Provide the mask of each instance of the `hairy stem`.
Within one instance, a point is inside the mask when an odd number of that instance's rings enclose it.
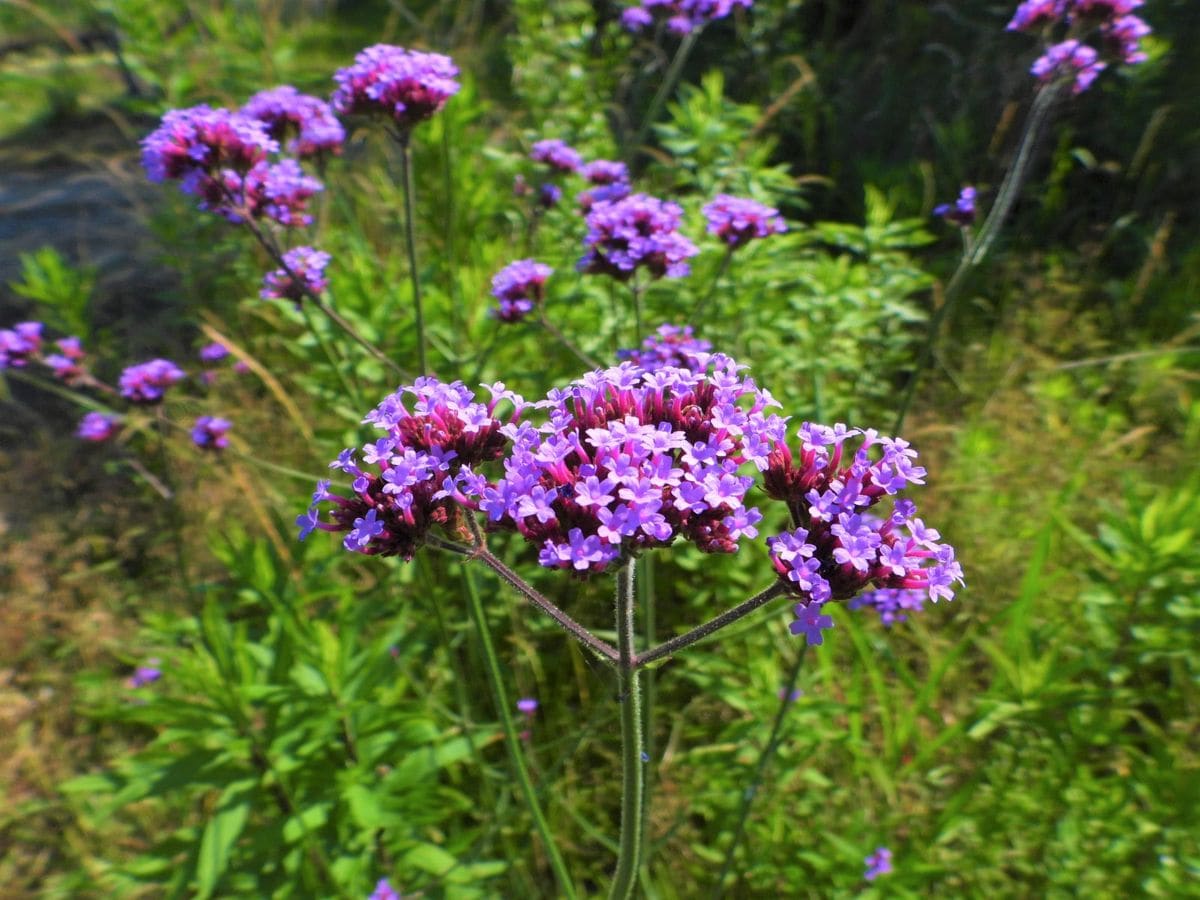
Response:
[[[617,671],[618,700],[620,706],[622,778],[621,825],[617,868],[609,895],[610,900],[627,900],[633,896],[641,852],[643,835],[644,739],[642,727],[640,678],[635,666],[634,644],[635,636],[635,561],[631,560],[623,565],[617,576],[615,615],[619,657]]]
[[[428,374],[424,317],[420,279],[416,254],[415,231],[415,193],[413,181],[413,168],[409,132],[404,132],[396,137],[401,153],[402,183],[405,213],[405,237],[414,307],[418,355],[418,367],[421,374]]]
[[[777,582],[771,586],[735,607],[707,622],[683,634],[669,640],[636,656],[633,662],[635,667],[640,668],[707,638],[720,629],[739,620],[785,592],[784,584]]]

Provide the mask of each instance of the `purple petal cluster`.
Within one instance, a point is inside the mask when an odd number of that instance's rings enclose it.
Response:
[[[1063,20],[1068,12],[1069,0],[1027,0],[1019,5],[1012,19],[1006,27],[1011,31],[1029,31],[1048,25],[1057,23]]]
[[[893,623],[906,621],[908,612],[922,612],[927,593],[920,590],[884,588],[865,592],[849,601],[848,606],[851,610],[866,609],[873,609],[879,614],[882,625],[890,627]]]
[[[401,896],[390,884],[389,879],[383,878],[378,881],[373,892],[367,900],[401,900]]]
[[[581,174],[591,186],[576,197],[582,211],[586,213],[597,203],[621,200],[629,195],[632,190],[626,165],[620,162],[598,159],[584,165]]]
[[[970,227],[975,221],[977,213],[976,204],[977,190],[971,186],[962,187],[959,197],[953,203],[937,205],[933,210],[933,215],[941,218],[947,222],[963,227]]]
[[[520,698],[516,705],[519,712],[528,717],[532,717],[537,711],[539,704],[535,698]]]
[[[275,164],[259,164],[242,178],[226,178],[227,195],[238,199],[237,205],[232,209],[225,198],[213,209],[236,223],[241,221],[245,211],[254,219],[266,217],[286,227],[297,227],[311,224],[312,218],[307,211],[308,202],[313,195],[323,190],[323,185],[317,178],[307,175],[296,160],[284,159]]]
[[[303,245],[290,250],[283,255],[284,268],[276,269],[265,276],[260,295],[261,299],[286,299],[298,304],[308,295],[318,296],[328,287],[324,272],[331,259],[330,254]]]
[[[695,245],[678,231],[683,210],[676,204],[643,194],[632,194],[619,200],[596,203],[586,217],[587,233],[585,239],[586,253],[579,263],[579,269],[584,272],[606,274],[622,281],[628,280],[641,268],[654,278],[684,276],[691,272],[686,260],[699,252]]]
[[[294,87],[286,85],[256,93],[242,108],[242,114],[263,123],[273,139],[280,143],[287,139],[286,150],[301,157],[323,154],[338,155],[345,140],[345,130],[328,103],[322,99],[301,93]]]
[[[492,278],[492,295],[498,300],[499,306],[493,313],[500,321],[508,323],[520,321],[533,311],[543,298],[545,281],[554,272],[551,267],[531,259],[523,259],[508,265]]]
[[[811,642],[822,626],[816,615],[821,605],[832,600],[847,600],[869,587],[918,590],[935,602],[954,598],[954,585],[963,583],[962,571],[950,545],[939,543],[940,534],[917,517],[914,502],[898,498],[886,518],[867,512],[886,496],[894,496],[910,485],[923,485],[926,469],[915,464],[917,453],[903,439],[883,437],[873,430],[852,429],[840,424],[830,427],[803,422],[798,432],[802,447],[797,455],[782,441],[772,451],[763,481],[768,496],[786,502],[796,528],[767,540],[774,568],[791,592],[805,601],[797,606],[793,633],[805,633]],[[851,456],[846,445],[852,438],[860,444]]]
[[[159,127],[142,141],[142,163],[150,180],[156,182],[180,180],[186,193],[202,195],[201,182],[227,169],[237,173],[244,173],[279,149],[279,144],[270,135],[261,121],[228,110],[201,105],[194,107],[170,111],[165,114]]]
[[[231,423],[223,418],[205,415],[197,418],[191,433],[193,442],[198,448],[206,450],[222,450],[228,446],[228,433],[231,427]]]
[[[643,549],[666,546],[681,537],[705,552],[735,552],[741,537],[756,537],[760,512],[744,503],[754,479],[739,473],[745,463],[764,469],[773,444],[783,437],[787,421],[764,410],[778,403],[739,371],[741,367],[724,355],[712,355],[707,373],[667,367],[651,373],[629,363],[590,373],[536,404],[548,417],[543,425],[509,423],[502,432],[513,441],[501,478],[491,483],[466,467],[445,488],[458,502],[487,514],[489,530],[514,530],[539,550],[539,562],[546,567],[567,570],[581,576],[597,573]]]
[[[229,354],[228,348],[224,345],[218,342],[213,342],[202,347],[198,354],[201,361],[206,364],[214,364],[226,358]]]
[[[694,337],[692,326],[677,326],[663,323],[654,333],[644,339],[641,349],[619,350],[617,354],[619,360],[628,360],[638,367],[651,372],[667,367],[681,368],[694,372],[705,372],[711,355],[712,345],[709,341]]]
[[[390,117],[401,131],[406,131],[440,111],[451,97],[459,92],[458,69],[450,58],[440,54],[415,51],[392,45],[377,44],[360,51],[351,66],[338,70],[333,77],[338,85],[332,97],[332,105],[337,112],[344,114],[378,114]]]
[[[890,874],[893,870],[892,862],[893,856],[892,851],[886,847],[880,845],[875,852],[865,857],[864,862],[866,869],[863,877],[870,882],[882,875]]]
[[[126,683],[129,688],[138,689],[149,685],[159,680],[162,676],[162,672],[159,667],[159,660],[151,659],[144,665],[137,667]]]
[[[1007,28],[1013,31],[1043,30],[1047,34],[1056,34],[1063,39],[1051,44],[1032,66],[1031,73],[1044,83],[1060,78],[1073,80],[1073,93],[1078,94],[1087,90],[1108,64],[1135,65],[1146,61],[1147,55],[1141,48],[1141,40],[1151,33],[1151,28],[1132,12],[1143,5],[1143,0],[1025,0],[1018,7]]]
[[[1039,81],[1046,83],[1065,77],[1073,77],[1074,81],[1072,92],[1078,94],[1086,90],[1095,80],[1107,64],[1100,60],[1098,52],[1091,46],[1074,39],[1070,39],[1051,46],[1035,61],[1030,70]]]
[[[68,384],[72,384],[80,380],[86,374],[83,362],[85,355],[78,337],[71,336],[55,341],[59,352],[47,355],[40,361],[52,370],[55,378]]]
[[[545,139],[535,142],[531,149],[530,157],[533,161],[547,165],[554,173],[563,174],[573,174],[579,172],[583,165],[582,158],[578,152],[560,139]]]
[[[106,442],[117,434],[120,429],[120,419],[116,416],[94,411],[86,414],[81,421],[76,432],[76,436],[83,440],[96,443]]]
[[[754,0],[641,0],[638,5],[626,8],[621,15],[622,24],[630,31],[637,31],[652,25],[656,18],[665,18],[668,27],[674,34],[684,35],[712,21],[728,16],[734,7],[751,8]]]
[[[19,323],[11,329],[0,329],[0,370],[25,367],[31,359],[36,358],[41,350],[43,323],[30,321]]]
[[[167,388],[184,379],[185,373],[172,362],[164,359],[156,359],[126,368],[119,377],[119,386],[121,394],[133,404],[154,404],[161,401]]]
[[[731,248],[737,248],[756,238],[764,238],[772,234],[786,232],[786,226],[778,210],[752,200],[720,194],[702,208],[708,223],[707,230],[709,234],[717,236]]]
[[[349,497],[329,492],[329,480],[319,484],[308,511],[297,519],[302,540],[314,529],[346,533],[343,542],[346,549],[365,554],[411,558],[435,525],[453,532],[459,528],[459,510],[455,497],[463,481],[476,483],[471,467],[500,458],[510,441],[503,431],[518,419],[526,403],[499,383],[490,387],[493,399],[483,404],[460,382],[445,384],[432,377],[422,377],[386,398],[364,421],[384,430],[386,436],[357,450],[349,447],[330,466],[353,478]],[[505,400],[514,408],[507,421],[496,416],[496,409]],[[319,505],[333,503],[322,522]]]

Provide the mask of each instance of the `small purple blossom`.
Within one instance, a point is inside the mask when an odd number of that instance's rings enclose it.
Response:
[[[1094,48],[1073,38],[1050,46],[1043,55],[1036,60],[1029,71],[1040,81],[1046,84],[1060,77],[1073,79],[1073,94],[1079,94],[1088,89],[1107,64],[1099,60],[1099,55]]]
[[[0,370],[25,367],[30,359],[39,353],[42,342],[41,333],[44,326],[39,322],[22,322],[10,329],[0,329]]]
[[[673,33],[684,35],[711,22],[728,16],[734,7],[751,8],[754,0],[640,0],[640,4],[628,7],[622,12],[621,19],[623,26],[630,31],[637,31],[652,25],[656,16],[666,19],[667,26]]]
[[[76,436],[83,440],[95,443],[100,443],[108,441],[120,431],[120,418],[115,415],[94,411],[86,414],[81,420],[76,432]]]
[[[709,234],[717,236],[731,248],[740,247],[754,239],[785,232],[786,226],[778,210],[749,199],[720,194],[702,208],[708,223],[707,230]]]
[[[378,881],[373,892],[367,900],[402,900],[401,896],[390,884],[389,879],[383,878]]]
[[[685,261],[699,252],[695,245],[678,231],[683,211],[678,205],[643,194],[633,194],[619,200],[596,203],[586,217],[587,233],[585,240],[587,251],[577,266],[582,272],[606,274],[622,281],[628,280],[641,268],[654,278],[686,276],[691,270]]]
[[[551,267],[531,259],[525,259],[509,264],[492,278],[492,295],[499,303],[498,309],[492,312],[500,321],[508,323],[519,321],[531,312],[543,301],[545,280],[554,272]]]
[[[345,130],[328,103],[320,98],[303,94],[294,87],[285,85],[256,93],[242,108],[241,114],[264,123],[272,138],[279,142],[287,138],[286,150],[301,157],[323,154],[338,155],[345,139]]]
[[[882,875],[890,874],[893,870],[892,863],[893,854],[887,847],[879,846],[873,853],[864,858],[866,869],[863,877],[870,882]]]
[[[186,193],[205,196],[206,181],[226,170],[243,174],[279,150],[278,142],[272,139],[263,122],[228,110],[201,105],[194,107],[169,111],[165,114],[159,127],[142,141],[142,162],[149,179],[154,182],[178,180]]]
[[[644,339],[640,349],[618,350],[617,359],[630,361],[645,371],[653,371],[666,367],[681,368],[703,373],[711,356],[712,344],[708,341],[695,337],[691,325],[677,326],[665,323],[658,327],[654,333]]]
[[[198,448],[206,450],[222,450],[228,446],[228,432],[231,427],[231,423],[223,418],[205,415],[198,417],[191,432],[192,440]]]
[[[518,711],[528,717],[532,717],[537,711],[539,704],[535,698],[520,698],[516,704]]]
[[[262,164],[256,166],[239,182],[230,184],[231,193],[240,200],[237,204],[222,203],[212,209],[235,223],[240,222],[245,212],[255,219],[266,217],[286,227],[297,227],[311,224],[313,218],[307,213],[308,202],[312,196],[324,189],[323,184],[316,178],[306,174],[296,160],[285,159],[274,165]]]
[[[332,97],[333,108],[341,114],[380,114],[388,116],[404,132],[440,111],[451,97],[459,92],[458,69],[450,58],[440,54],[415,51],[392,45],[377,44],[360,51],[352,65],[337,71],[333,77],[338,86]]]
[[[977,194],[976,189],[971,186],[964,186],[956,200],[950,204],[943,204],[936,206],[933,210],[933,215],[941,218],[950,223],[963,227],[970,227],[975,221],[977,213],[975,202]]]
[[[122,395],[131,402],[137,404],[153,404],[161,401],[167,388],[184,379],[185,373],[171,361],[163,359],[156,359],[126,368],[119,377],[119,387]]]
[[[548,166],[553,172],[561,174],[573,174],[579,172],[583,165],[582,159],[579,153],[560,139],[546,139],[535,142],[531,149],[530,159]]]
[[[558,205],[562,197],[562,190],[558,185],[548,182],[540,185],[538,191],[538,206],[543,209],[550,209]]]
[[[1069,0],[1027,0],[1019,5],[1007,27],[1011,31],[1029,31],[1042,26],[1052,24],[1060,21],[1065,17]]]
[[[586,214],[596,203],[618,201],[628,196],[632,191],[626,164],[619,162],[600,159],[587,163],[580,172],[591,187],[579,194],[576,198],[581,210]]]
[[[225,345],[218,342],[213,342],[202,347],[199,351],[198,355],[202,363],[209,364],[214,364],[228,357],[229,351]]]
[[[889,627],[894,623],[907,621],[907,612],[919,612],[923,610],[924,601],[928,595],[926,591],[907,589],[888,589],[884,588],[865,592],[849,601],[848,607],[852,610],[865,609],[873,609],[879,614],[882,624]]]
[[[145,665],[136,667],[134,672],[126,682],[127,686],[132,689],[138,689],[149,685],[159,680],[163,676],[160,668],[158,659],[149,659]]]
[[[791,633],[795,635],[803,633],[808,645],[821,645],[823,641],[823,631],[835,627],[831,616],[822,614],[822,604],[815,601],[806,604],[802,603],[796,604],[793,610],[796,618],[789,626]]]
[[[308,295],[319,296],[328,285],[324,272],[332,257],[328,253],[305,246],[298,246],[284,254],[283,261],[286,268],[276,269],[265,276],[260,296],[264,299],[286,299],[298,304]]]

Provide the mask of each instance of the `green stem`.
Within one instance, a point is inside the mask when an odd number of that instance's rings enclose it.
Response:
[[[413,296],[418,355],[418,367],[421,374],[427,374],[426,339],[423,306],[419,271],[417,265],[415,234],[415,195],[410,140],[410,133],[404,132],[396,137],[401,153],[402,183],[405,213],[405,238]]]
[[[643,639],[645,648],[653,647],[657,641],[656,624],[655,556],[651,553],[642,558],[641,564],[643,621]],[[657,758],[654,717],[656,694],[656,671],[648,668],[644,674],[644,707],[643,720],[646,754],[652,761]],[[645,833],[649,811],[648,799],[652,789],[653,769],[647,768],[644,775],[643,802],[641,815],[643,835]],[[642,868],[647,872],[651,862],[652,848],[648,843],[643,852]]]
[[[644,784],[644,736],[642,730],[640,677],[634,665],[635,616],[635,561],[631,560],[623,565],[617,577],[615,621],[618,641],[617,683],[621,725],[622,789],[620,844],[617,868],[609,896],[610,900],[627,900],[633,896],[642,847],[643,829],[642,811]]]
[[[349,397],[360,407],[364,405],[359,391],[349,383],[342,366],[343,360],[335,353],[323,334],[317,326],[308,305],[301,303],[300,307],[304,318],[309,330],[313,335],[343,388]]]
[[[717,271],[704,296],[698,301],[691,314],[692,323],[698,323],[701,312],[705,310],[714,295],[732,260],[734,248],[728,246]]]
[[[639,128],[627,149],[627,157],[636,161],[641,152],[641,144],[660,113],[667,99],[675,89],[687,59],[697,40],[702,29],[698,27],[683,38],[653,99]]]
[[[637,655],[633,665],[640,668],[707,638],[722,628],[739,620],[768,602],[784,594],[786,589],[781,582],[777,581],[769,587],[733,608],[685,633],[662,643]]]
[[[491,636],[482,601],[471,571],[464,567],[464,577],[467,587],[469,611],[485,658],[486,672],[504,734],[505,745],[520,788],[546,852],[562,896],[571,899],[577,896],[574,885],[543,813],[526,764],[517,728],[514,721],[504,686],[502,670]]]
[[[725,857],[712,894],[714,899],[722,896],[723,884],[733,864],[736,851],[743,837],[751,806],[763,781],[766,769],[779,747],[787,710],[793,705],[792,696],[808,647],[807,642],[800,650],[789,672],[781,694],[780,701],[769,738],[760,755],[756,765],[753,778],[743,794],[733,838],[726,851]]]
[[[633,300],[635,324],[635,337],[634,346],[639,348],[641,347],[643,327],[642,320],[642,297],[643,287],[637,282],[636,277],[631,283],[631,288]]]

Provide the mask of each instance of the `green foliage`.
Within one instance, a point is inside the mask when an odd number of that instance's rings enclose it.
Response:
[[[85,343],[91,336],[90,303],[96,280],[97,272],[94,266],[74,266],[52,247],[46,246],[31,254],[21,254],[22,279],[9,286],[16,293],[38,304],[39,312],[51,326],[65,334],[79,336]]]

